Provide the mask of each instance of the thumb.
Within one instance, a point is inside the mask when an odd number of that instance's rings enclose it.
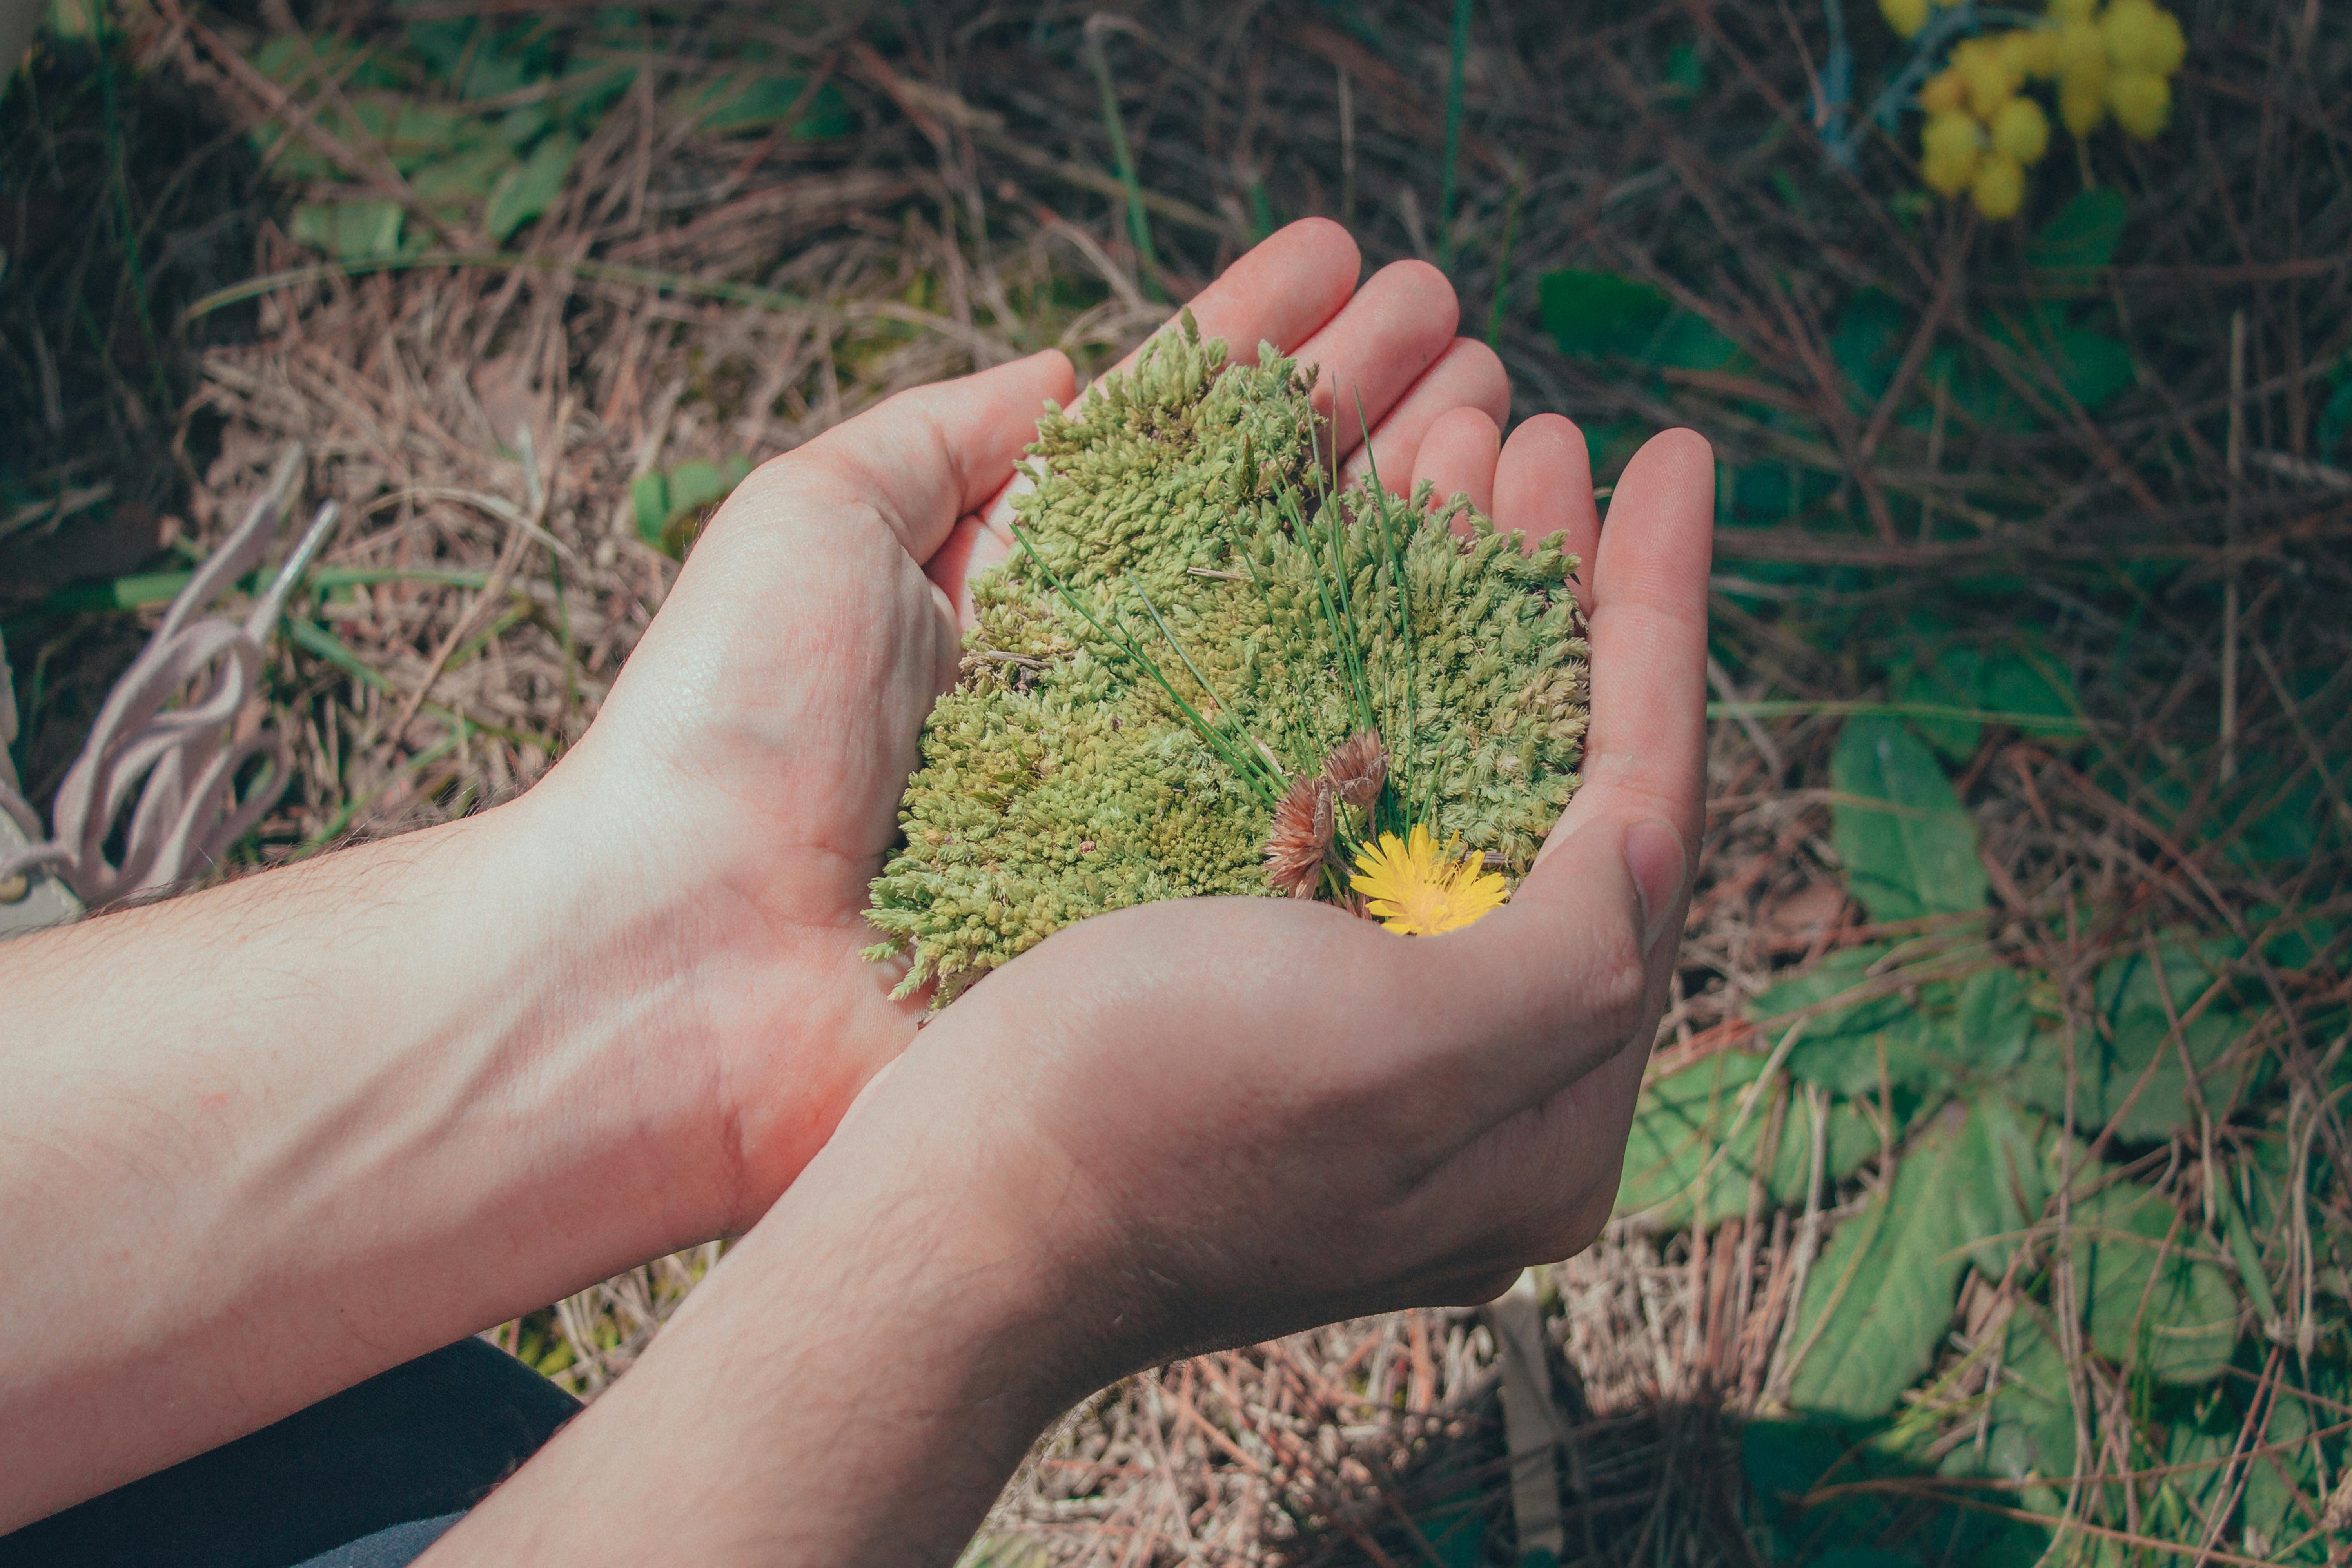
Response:
[[[926,563],[945,541],[960,518],[982,507],[1009,479],[1048,399],[1066,402],[1072,395],[1076,374],[1064,353],[1051,349],[972,375],[904,392],[807,443],[773,467],[789,471],[793,487],[877,510],[914,561]]]
[[[1689,859],[1679,833],[1660,816],[1595,815],[1555,839],[1508,905],[1462,931],[1414,940],[1399,957],[1416,973],[1407,988],[1438,987],[1455,1003],[1445,1014],[1441,1037],[1409,1047],[1445,1091],[1426,1152],[1442,1159],[1587,1074],[1652,1027],[1671,973]]]

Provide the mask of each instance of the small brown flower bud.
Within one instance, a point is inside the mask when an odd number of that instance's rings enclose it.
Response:
[[[1328,779],[1303,774],[1295,780],[1276,809],[1271,832],[1264,853],[1268,882],[1297,899],[1312,898],[1333,838],[1333,789]]]
[[[1357,733],[1336,747],[1328,758],[1325,770],[1332,789],[1342,802],[1360,809],[1368,809],[1382,789],[1387,773],[1387,754],[1379,735],[1369,731]]]

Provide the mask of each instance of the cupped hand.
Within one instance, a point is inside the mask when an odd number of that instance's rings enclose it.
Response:
[[[959,381],[903,394],[761,468],[737,489],[704,533],[585,738],[522,805],[613,868],[610,902],[589,918],[626,927],[613,984],[692,1017],[662,1019],[663,1033],[708,1044],[695,1060],[655,1064],[713,1107],[730,1229],[749,1225],[816,1152],[868,1077],[913,1040],[921,1005],[888,999],[898,973],[861,955],[877,937],[863,921],[870,883],[897,834],[897,809],[930,703],[954,679],[967,580],[1005,553],[1005,490],[1045,401],[1070,398],[1074,374],[1063,355],[1049,352]],[[1454,337],[1457,303],[1441,275],[1421,264],[1391,265],[1358,288],[1358,249],[1334,224],[1294,224],[1243,258],[1191,305],[1203,334],[1225,336],[1244,359],[1265,340],[1322,368],[1318,393],[1343,453],[1360,448],[1360,402],[1383,472],[1408,473],[1431,427],[1456,409],[1493,426],[1508,401],[1501,365],[1484,346]]]
[[[1190,1351],[1403,1304],[1488,1300],[1527,1262],[1570,1257],[1597,1236],[1613,1200],[1632,1107],[1673,970],[1702,817],[1706,627],[1713,473],[1707,444],[1685,430],[1655,437],[1630,465],[1600,528],[1581,437],[1565,420],[1531,421],[1500,449],[1482,414],[1441,419],[1412,469],[1494,505],[1501,526],[1569,534],[1591,563],[1580,592],[1591,617],[1592,709],[1582,785],[1511,903],[1468,928],[1433,938],[1403,938],[1328,905],[1244,899],[1157,903],[1099,917],[1059,933],[978,984],[873,1084],[824,1157],[829,1184],[859,1163],[875,1192],[919,1191],[963,1233],[993,1237],[1070,1327],[1079,1384]]]

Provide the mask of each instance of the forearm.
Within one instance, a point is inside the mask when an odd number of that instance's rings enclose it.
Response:
[[[584,914],[572,861],[518,830],[510,809],[0,948],[0,1253],[11,1258],[0,1383],[0,1531],[256,1427],[364,1376],[718,1228],[727,1200],[723,1163],[684,1163],[676,1152],[714,1142],[688,1121],[713,1102],[679,1037],[688,1028],[655,964],[618,984],[606,911]]]
[[[1040,1191],[1014,1191],[930,1138],[865,1142],[845,1131],[699,1288],[630,1373],[438,1545],[426,1566],[664,1561],[845,1568],[907,1568],[951,1563],[1039,1432],[1104,1374],[1073,1331],[1083,1316],[1035,1238]]]

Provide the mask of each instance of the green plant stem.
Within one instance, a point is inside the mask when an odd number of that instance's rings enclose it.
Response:
[[[1465,106],[1465,75],[1473,0],[1455,0],[1452,23],[1439,216],[1440,245],[1439,268],[1450,271],[1455,251],[1454,217],[1457,187],[1461,134]]]
[[[1118,106],[1115,85],[1098,30],[1087,28],[1085,49],[1097,83],[1106,126],[1111,142],[1117,173],[1125,193],[1126,222],[1137,253],[1146,291],[1155,300],[1164,299],[1139,178]]]
[[[1506,218],[1485,340],[1489,347],[1498,349],[1502,325],[1510,286],[1510,261],[1525,187],[1524,175],[1514,177],[1506,212]]]

